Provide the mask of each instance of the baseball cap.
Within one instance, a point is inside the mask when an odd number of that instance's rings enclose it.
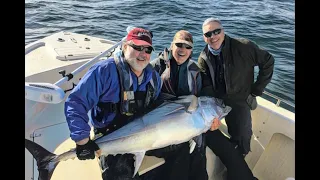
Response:
[[[135,45],[142,46],[151,46],[152,48],[152,36],[150,32],[149,31],[142,28],[132,28],[134,29],[130,30],[127,36],[127,41],[132,41]]]
[[[187,44],[192,47],[193,47],[193,38],[191,33],[185,30],[182,30],[178,31],[175,35],[173,39],[173,43],[183,43]]]

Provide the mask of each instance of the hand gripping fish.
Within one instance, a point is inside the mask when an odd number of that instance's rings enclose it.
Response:
[[[222,119],[231,111],[231,107],[224,105],[221,100],[215,98],[202,96],[200,98],[193,95],[182,96],[174,100],[169,100],[165,101],[158,107],[146,114],[133,120],[133,121],[110,134],[97,139],[95,141],[100,148],[102,155],[112,155],[130,153],[135,155],[135,168],[133,176],[136,174],[143,160],[146,151],[165,147],[170,145],[183,143],[209,130],[213,121],[215,118]],[[32,141],[25,139],[25,146],[32,155],[36,159],[39,172],[39,180],[46,180],[50,179],[55,168],[59,163],[60,161],[64,161],[69,159],[73,159],[77,157],[75,148],[59,155],[54,154]]]

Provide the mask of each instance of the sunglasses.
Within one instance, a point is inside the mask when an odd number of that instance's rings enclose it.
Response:
[[[143,51],[145,48],[145,53],[150,54],[152,53],[153,49],[153,47],[151,46],[146,47],[142,46],[138,46],[133,44],[127,44],[130,46],[135,50],[138,51]]]
[[[192,49],[192,46],[189,45],[184,43],[175,43],[176,46],[180,48],[184,48],[183,47],[187,49]]]
[[[208,38],[209,38],[213,35],[212,34],[216,35],[220,34],[222,29],[220,28],[216,29],[215,30],[204,33],[204,36]]]

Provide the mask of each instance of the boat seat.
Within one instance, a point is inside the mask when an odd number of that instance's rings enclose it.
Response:
[[[268,179],[277,180],[284,180],[288,178],[295,178],[295,142],[289,137],[279,133],[274,133],[269,143],[266,147],[264,151],[256,164],[253,169],[253,174],[260,180]]]
[[[214,154],[210,148],[206,147],[206,152],[207,164],[207,168],[208,180],[226,180],[226,168],[219,158]]]

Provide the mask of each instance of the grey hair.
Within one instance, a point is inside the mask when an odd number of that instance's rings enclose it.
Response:
[[[220,24],[221,28],[223,28],[222,25],[221,21],[217,18],[210,17],[212,18],[207,18],[203,23],[202,27],[203,27],[208,24],[212,22],[216,22]]]
[[[126,41],[128,40],[124,39],[121,44],[121,49],[123,49],[123,46],[128,42]]]

